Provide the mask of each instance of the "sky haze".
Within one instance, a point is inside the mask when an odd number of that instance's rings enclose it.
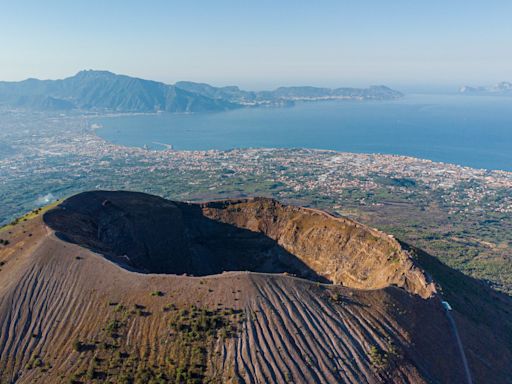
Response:
[[[512,1],[438,1],[303,1],[194,1],[184,2],[155,0],[151,1],[26,1],[2,1],[0,19],[2,30],[0,37],[0,80],[21,80],[28,77],[59,78],[70,76],[82,69],[105,69],[120,73],[172,83],[179,80],[203,81],[218,85],[237,84],[247,88],[259,89],[292,84],[308,84],[329,86],[383,84],[399,86],[452,86],[464,84],[485,84],[512,79],[512,22]]]

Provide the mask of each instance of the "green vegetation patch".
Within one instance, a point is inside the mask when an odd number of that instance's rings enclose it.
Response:
[[[73,350],[85,359],[86,367],[78,372],[72,372],[68,377],[68,382],[73,383],[97,382],[139,384],[157,384],[162,383],[189,384],[209,382],[222,383],[221,373],[213,374],[207,370],[209,361],[216,357],[218,342],[238,335],[245,320],[244,312],[231,308],[224,308],[212,310],[195,306],[178,306],[172,303],[164,306],[159,316],[164,316],[168,327],[156,345],[148,346],[146,350],[141,350],[139,346],[127,345],[128,330],[134,327],[149,327],[144,317],[140,317],[129,306],[118,303],[108,302],[112,315],[106,322],[97,340],[90,341],[75,340],[72,345]]]

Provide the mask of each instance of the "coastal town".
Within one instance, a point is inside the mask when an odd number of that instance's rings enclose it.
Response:
[[[9,110],[1,112],[2,126],[0,133],[0,195],[3,203],[0,207],[0,222],[4,224],[40,206],[84,190],[99,189],[120,189],[142,191],[177,200],[194,201],[231,197],[269,196],[291,203],[298,203],[329,210],[335,214],[345,215],[378,227],[426,249],[451,265],[482,279],[488,279],[493,286],[507,291],[512,288],[512,271],[508,271],[512,246],[512,172],[476,169],[409,157],[391,155],[346,153],[323,150],[299,149],[243,149],[199,151],[149,150],[143,148],[118,146],[105,141],[95,134],[95,114],[72,114],[28,113]]]

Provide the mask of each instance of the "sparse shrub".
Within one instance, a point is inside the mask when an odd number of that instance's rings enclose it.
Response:
[[[39,358],[35,358],[33,362],[33,366],[36,367],[41,367],[43,365],[43,361]]]
[[[78,352],[82,352],[84,346],[82,342],[80,340],[76,339],[77,340],[74,340],[72,345],[74,350]]]
[[[224,328],[223,328],[219,330],[218,336],[223,340],[227,338],[228,337],[228,333],[226,329]]]
[[[392,360],[399,358],[403,355],[402,354],[400,350],[396,345],[391,338],[390,339],[388,336],[386,345],[387,353],[389,359]]]
[[[141,383],[139,384],[153,383],[153,376],[151,372],[147,371],[143,371],[139,374],[138,378],[136,375],[135,382],[137,384]]]
[[[76,374],[71,374],[67,381],[68,383],[69,384],[75,384],[80,383],[79,376]]]
[[[124,311],[125,307],[121,304],[120,303],[116,305],[114,309],[114,312],[119,313],[123,311]]]
[[[386,353],[374,345],[373,344],[370,348],[369,357],[370,357],[370,361],[373,366],[378,369],[383,369],[387,367],[388,362],[388,358],[387,353]]]
[[[128,375],[124,373],[122,373],[118,375],[116,382],[116,384],[129,384],[132,382],[132,378]]]
[[[89,380],[93,380],[95,378],[96,374],[95,368],[93,364],[90,364],[88,368],[85,377]]]
[[[160,297],[164,296],[164,293],[161,291],[158,290],[156,291],[151,292],[151,296],[155,296]]]
[[[105,329],[109,334],[111,337],[115,337],[120,328],[121,328],[122,324],[120,321],[116,320],[112,320],[108,322],[105,328]]]
[[[342,298],[340,294],[336,292],[335,292],[331,295],[331,299],[332,301],[337,303],[341,302],[341,298]]]
[[[180,317],[184,318],[188,316],[189,312],[187,309],[181,309],[179,313]]]

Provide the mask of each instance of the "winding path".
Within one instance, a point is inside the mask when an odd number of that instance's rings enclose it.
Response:
[[[465,372],[467,384],[473,384],[472,376],[470,371],[469,366],[464,350],[457,326],[453,317],[450,311],[445,308],[445,312],[447,317],[450,322],[457,344],[463,364]]]

